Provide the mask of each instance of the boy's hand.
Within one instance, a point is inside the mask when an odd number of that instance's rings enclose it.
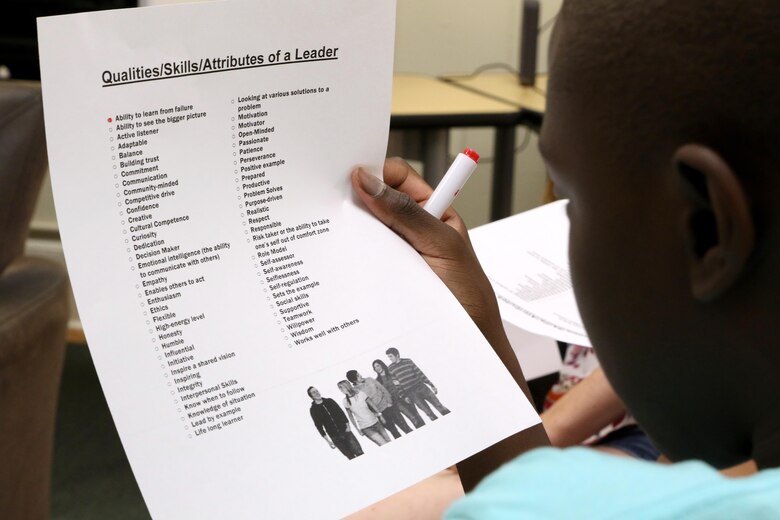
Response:
[[[494,292],[478,261],[470,243],[465,225],[457,213],[450,207],[440,220],[423,210],[422,205],[430,196],[433,190],[405,161],[398,159],[386,159],[384,166],[384,183],[364,170],[358,169],[352,173],[353,188],[361,199],[375,216],[413,246],[460,302],[486,336],[488,330],[501,324]]]
[[[443,215],[442,220],[437,219],[422,209],[420,204],[425,202],[433,191],[406,162],[398,159],[387,159],[384,166],[384,183],[363,170],[355,170],[352,175],[353,189],[374,215],[414,247],[460,302],[467,311],[528,398],[532,399],[518,362],[504,331],[494,292],[478,261],[470,243],[465,225],[458,215],[450,208]],[[469,491],[487,474],[523,451],[549,443],[543,426],[539,424],[505,439],[458,464],[459,473],[464,489]]]

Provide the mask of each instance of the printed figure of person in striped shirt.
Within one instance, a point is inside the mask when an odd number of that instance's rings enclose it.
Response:
[[[438,418],[431,409],[428,403],[432,404],[442,416],[451,412],[439,400],[436,396],[438,390],[412,360],[400,357],[398,349],[391,347],[386,350],[386,354],[390,362],[389,369],[395,383],[397,382],[407,402],[419,408],[433,421]]]

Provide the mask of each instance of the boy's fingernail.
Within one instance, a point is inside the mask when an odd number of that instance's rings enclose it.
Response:
[[[379,179],[362,168],[358,168],[358,175],[359,183],[362,189],[373,197],[378,197],[386,190],[386,184]]]

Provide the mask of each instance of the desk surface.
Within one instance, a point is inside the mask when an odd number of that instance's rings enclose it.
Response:
[[[393,79],[392,114],[392,126],[491,126],[497,124],[514,124],[518,119],[518,109],[514,104],[494,99],[484,95],[461,88],[450,83],[434,77],[410,74],[395,74]]]
[[[509,73],[484,73],[474,76],[448,76],[441,78],[445,81],[469,91],[486,96],[497,101],[510,104],[519,109],[534,112],[538,114],[543,114],[545,109],[546,101],[545,95],[547,87],[547,75],[537,75],[535,86],[520,86],[517,75]]]
[[[469,83],[483,84],[487,75],[465,79],[466,86],[440,78],[410,74],[394,74],[390,129],[418,129],[423,131],[422,141],[426,171],[439,172],[433,175],[426,175],[426,180],[435,186],[447,168],[448,142],[448,129],[454,127],[495,127],[491,219],[495,220],[510,215],[515,156],[515,129],[520,123],[538,127],[541,115],[530,110],[532,106],[544,111],[544,96],[531,89],[523,105],[484,92],[480,89],[472,88]],[[534,100],[536,104],[532,105],[530,100]]]

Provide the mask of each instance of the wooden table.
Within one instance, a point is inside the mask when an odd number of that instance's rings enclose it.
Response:
[[[484,73],[474,76],[450,76],[442,77],[442,80],[471,92],[479,94],[504,103],[513,104],[520,112],[520,123],[539,132],[546,106],[546,97],[548,82],[548,75],[537,75],[535,85],[531,86],[520,85],[517,74],[505,73]],[[543,201],[548,202],[555,200],[552,190],[552,185],[548,178]]]
[[[448,167],[448,131],[454,127],[495,127],[494,154],[494,177],[491,206],[491,220],[511,215],[512,185],[514,170],[516,126],[520,123],[521,113],[514,104],[495,99],[434,77],[410,74],[395,74],[393,82],[393,92],[390,129],[416,129],[422,132],[422,159],[425,165],[425,178],[433,187],[437,184]]]
[[[468,91],[482,95],[503,103],[511,104],[523,113],[525,118],[537,116],[540,122],[546,106],[546,95],[548,79],[547,75],[538,75],[534,86],[524,86],[520,84],[517,75],[509,73],[485,73],[474,76],[451,76],[441,77],[444,81]]]

